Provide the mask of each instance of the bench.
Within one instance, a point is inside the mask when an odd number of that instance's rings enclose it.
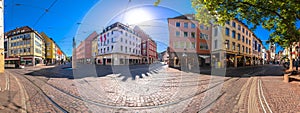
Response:
[[[289,81],[290,83],[290,79],[293,79],[300,80],[300,73],[297,71],[290,71],[286,70],[283,78],[284,80],[283,81],[288,83]]]

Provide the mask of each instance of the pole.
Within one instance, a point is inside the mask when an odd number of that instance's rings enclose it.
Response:
[[[3,16],[4,12],[4,0],[1,0],[0,3],[0,73],[4,73],[4,20]]]

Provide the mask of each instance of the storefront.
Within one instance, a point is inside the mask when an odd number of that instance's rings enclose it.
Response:
[[[96,60],[97,62],[95,63],[102,65],[127,65],[140,64],[142,62],[142,58],[139,56],[132,55],[118,54],[109,54],[105,55],[97,56]]]

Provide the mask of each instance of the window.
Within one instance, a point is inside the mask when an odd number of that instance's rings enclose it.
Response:
[[[111,50],[113,51],[113,46],[111,46]]]
[[[192,42],[192,48],[195,49],[196,47],[195,42]]]
[[[125,47],[125,51],[127,54],[127,47]]]
[[[242,32],[244,33],[244,28],[242,28]]]
[[[201,39],[205,39],[208,40],[208,35],[206,34],[200,33],[200,37]]]
[[[242,46],[242,52],[244,52],[244,46]]]
[[[180,42],[180,48],[185,48],[185,42]]]
[[[123,51],[123,46],[121,46],[121,51]]]
[[[191,28],[196,28],[196,26],[193,22],[191,25]]]
[[[225,32],[228,37],[229,35],[229,28],[226,27],[226,28]]]
[[[218,27],[214,28],[214,36],[217,36],[218,34],[218,28],[216,28]]]
[[[237,45],[238,48],[239,53],[240,51],[240,44],[238,44],[238,47]]]
[[[246,47],[246,53],[248,53],[248,47]]]
[[[184,28],[188,28],[188,23],[186,21],[184,24]]]
[[[251,48],[249,48],[249,54],[251,54]]]
[[[225,44],[226,49],[230,49],[230,45],[229,47],[230,41],[228,40],[226,40],[226,46]]]
[[[236,24],[233,20],[232,25],[235,29],[236,25]]]
[[[226,25],[227,23],[229,26],[230,22],[231,21],[226,21]]]
[[[121,42],[123,42],[123,38],[121,38]]]
[[[248,35],[248,30],[246,30],[246,35]]]
[[[251,40],[249,38],[249,45],[251,45]]]
[[[232,50],[235,50],[235,46],[236,46],[234,41],[233,43],[232,41]]]
[[[127,44],[127,40],[125,40],[126,45]]]
[[[179,37],[180,37],[180,31],[176,31],[176,36]]]
[[[214,40],[214,48],[217,49],[218,45],[218,40]]]
[[[248,38],[246,38],[246,44],[248,44]]]
[[[179,48],[179,46],[177,42],[173,42],[174,49],[175,48]]]
[[[246,37],[242,36],[242,42],[245,42],[245,38]]]
[[[240,31],[241,30],[241,26],[239,24],[238,26],[238,30]]]
[[[176,22],[176,27],[180,27],[180,22]]]
[[[101,47],[100,51],[101,49],[101,54],[103,52]]]
[[[188,37],[188,32],[184,32],[184,37]]]
[[[238,40],[240,40],[241,36],[239,32],[238,35]]]
[[[202,29],[204,29],[204,25],[200,25],[200,29],[204,30]]]
[[[195,32],[191,32],[191,37],[194,38],[195,38]]]
[[[237,37],[235,36],[235,32],[236,31],[232,30],[232,38],[233,38]]]
[[[207,43],[200,42],[200,49],[203,50],[208,50],[208,46]]]
[[[186,47],[184,48],[191,48],[191,46],[190,42],[186,42]]]

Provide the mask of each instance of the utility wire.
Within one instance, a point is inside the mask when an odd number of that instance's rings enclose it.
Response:
[[[57,1],[58,0],[54,0],[56,1],[53,1],[51,5],[46,9],[45,10],[45,11],[37,20],[33,25],[34,28],[36,25],[41,19],[45,14],[46,16],[47,11],[48,13],[50,9],[54,6]]]

